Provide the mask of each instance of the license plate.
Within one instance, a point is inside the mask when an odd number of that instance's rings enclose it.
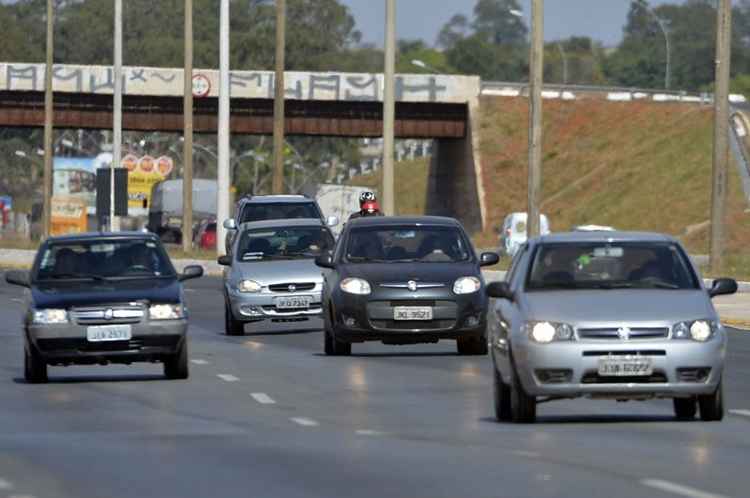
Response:
[[[649,376],[653,374],[653,369],[651,359],[647,358],[618,358],[617,359],[603,358],[599,360],[598,369],[599,376]]]
[[[105,326],[91,326],[87,328],[87,340],[90,342],[98,342],[121,341],[130,340],[132,336],[131,325],[107,325]]]
[[[309,309],[312,298],[309,296],[290,296],[288,297],[280,297],[275,299],[276,308],[281,310],[286,309]]]
[[[399,321],[429,321],[433,319],[433,309],[430,307],[394,307],[394,320]]]

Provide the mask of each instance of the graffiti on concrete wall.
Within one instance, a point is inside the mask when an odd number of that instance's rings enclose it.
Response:
[[[285,77],[287,98],[299,100],[383,101],[383,74],[288,72]],[[479,93],[479,79],[475,77],[442,75],[397,75],[396,80],[396,99],[400,101],[425,102],[465,102],[477,97]],[[114,93],[114,76],[112,67],[96,66],[56,65],[53,70],[53,86],[56,92],[110,94]],[[124,67],[123,72],[123,88],[125,94],[153,96],[177,96],[183,93],[183,71],[179,69]],[[41,64],[0,63],[0,91],[44,91],[45,66]],[[274,73],[265,71],[233,71],[229,77],[233,97],[246,98],[273,98],[275,87]],[[210,97],[218,97],[219,81],[218,72],[213,70],[198,70],[193,73],[210,83]]]

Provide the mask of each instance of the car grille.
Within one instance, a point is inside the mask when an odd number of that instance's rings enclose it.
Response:
[[[633,328],[585,328],[577,330],[579,339],[604,340],[617,340],[621,341],[632,340],[657,339],[667,338],[669,335],[669,328],[663,328],[635,327]]]
[[[586,384],[639,384],[662,383],[667,383],[667,377],[663,371],[655,370],[651,376],[600,376],[597,371],[589,371],[585,373],[581,380],[581,383]]]
[[[711,369],[710,367],[705,367],[701,368],[677,368],[677,377],[680,382],[703,383],[707,382],[710,375]]]
[[[181,338],[178,336],[148,336],[126,341],[98,342],[89,342],[85,339],[72,338],[52,339],[38,339],[37,342],[40,351],[45,352],[77,351],[84,352],[110,352],[140,350],[145,348],[156,347],[163,347],[172,348],[176,347]]]
[[[455,320],[443,320],[421,321],[406,321],[384,320],[371,320],[372,326],[377,329],[399,331],[430,331],[451,329],[455,326],[456,322]]]
[[[109,306],[83,307],[73,308],[70,312],[71,319],[81,325],[131,324],[138,323],[144,318],[145,312],[144,307],[136,305],[113,305]]]
[[[306,283],[289,283],[269,285],[269,291],[280,293],[289,293],[303,291],[309,291],[314,289],[316,285],[315,283]]]

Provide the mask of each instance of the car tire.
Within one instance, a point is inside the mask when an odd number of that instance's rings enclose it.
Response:
[[[526,393],[520,380],[514,364],[513,365],[513,374],[512,383],[510,387],[510,398],[511,418],[514,423],[534,423],[536,419],[536,398]]]
[[[706,421],[722,421],[724,414],[723,391],[723,382],[720,381],[715,392],[709,395],[704,395],[698,396],[698,404],[700,411],[701,420]]]
[[[44,383],[48,382],[48,369],[47,365],[32,345],[27,344],[24,349],[24,377],[26,382],[34,384]]]
[[[510,386],[505,384],[493,361],[494,382],[493,387],[495,416],[498,421],[507,421],[511,420],[511,397]]]
[[[240,336],[244,335],[244,323],[235,319],[231,310],[231,308],[228,302],[225,302],[225,331],[226,335],[231,336]]]
[[[351,343],[347,343],[336,340],[332,333],[328,329],[324,331],[324,351],[327,356],[350,356],[352,347]]]
[[[187,338],[185,338],[179,348],[178,352],[165,360],[164,365],[164,374],[169,379],[187,379],[189,376],[188,351]]]
[[[674,398],[673,401],[674,411],[677,419],[682,420],[691,420],[695,418],[697,411],[697,402],[695,398],[691,397],[692,398]]]
[[[459,355],[486,355],[488,351],[487,339],[483,336],[478,338],[461,338],[457,339],[457,350]]]

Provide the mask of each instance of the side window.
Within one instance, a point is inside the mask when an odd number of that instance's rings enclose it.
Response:
[[[519,250],[516,253],[511,263],[510,269],[506,275],[505,281],[512,287],[518,273],[519,269],[522,265],[520,263],[526,253],[527,248],[528,244],[523,244]]]

